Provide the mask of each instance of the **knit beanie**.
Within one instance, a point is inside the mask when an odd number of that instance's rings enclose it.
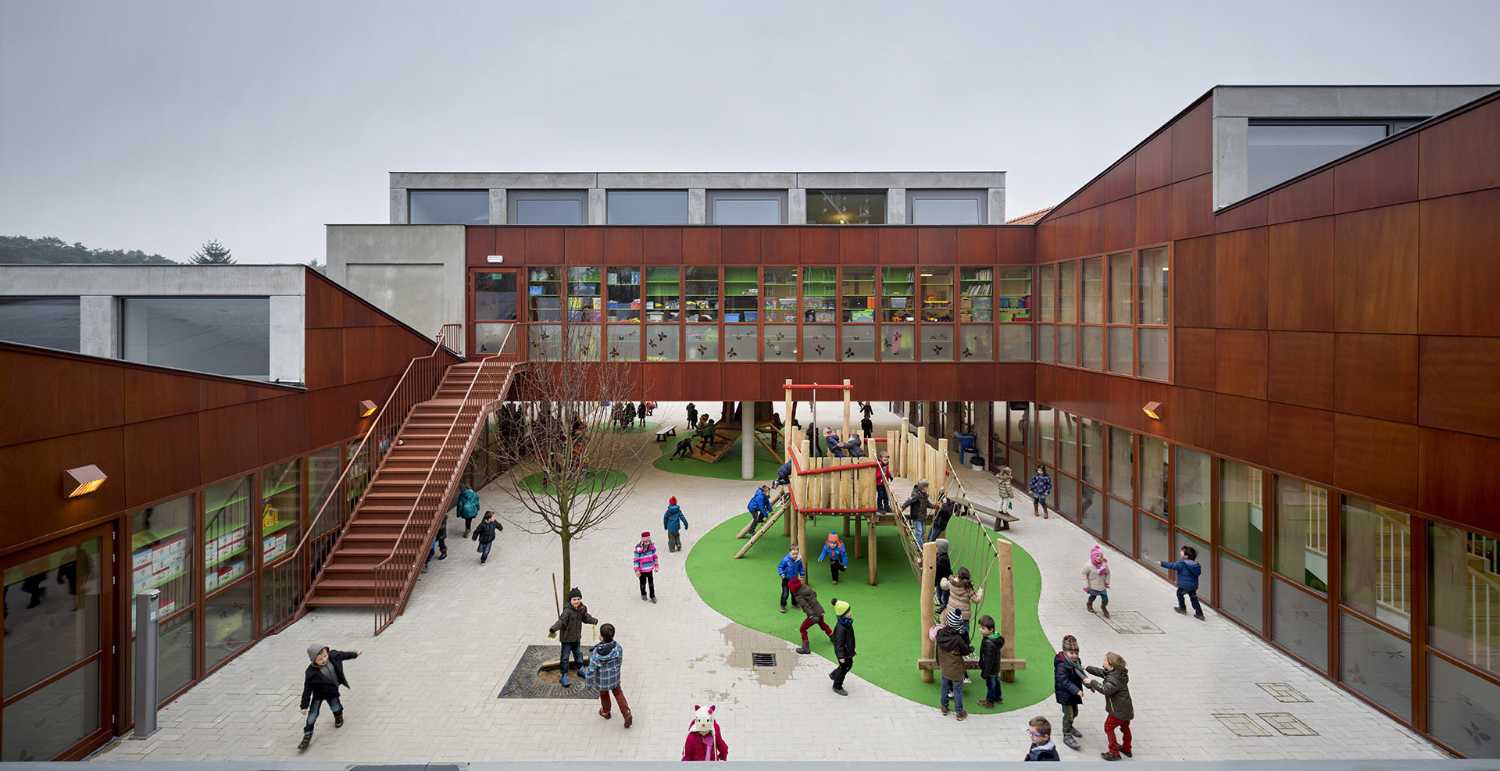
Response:
[[[327,649],[327,645],[316,644],[307,646],[307,653],[310,661],[314,661],[319,654],[324,650]]]
[[[669,498],[669,505],[677,505],[678,502],[675,496],[673,496]]]
[[[798,591],[802,585],[802,581],[798,577],[794,577],[788,580],[788,588],[791,593],[794,593]]]
[[[946,554],[949,550],[949,541],[945,538],[939,538],[934,541],[937,545],[937,552],[940,554]]]
[[[568,595],[568,599],[577,598],[582,599],[583,596],[579,588],[575,587],[576,588],[571,589]]]
[[[945,621],[946,625],[955,629],[962,628],[963,624],[962,617],[959,609],[955,607],[950,609]]]
[[[650,536],[650,531],[642,531],[641,536],[642,539],[648,539]]]
[[[834,600],[833,605],[836,616],[845,616],[850,611],[851,607],[847,601],[839,600]]]

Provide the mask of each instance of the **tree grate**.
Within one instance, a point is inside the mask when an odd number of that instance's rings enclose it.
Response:
[[[753,652],[751,655],[753,667],[775,667],[777,664],[777,659],[775,653]]]
[[[1213,717],[1217,720],[1236,736],[1245,737],[1270,737],[1272,733],[1246,713],[1213,713]]]
[[[1271,713],[1256,713],[1260,718],[1284,736],[1302,737],[1319,735],[1316,731],[1292,714],[1283,712],[1273,712]]]
[[[1295,688],[1286,683],[1257,683],[1256,685],[1280,702],[1285,703],[1310,703],[1311,699]]]

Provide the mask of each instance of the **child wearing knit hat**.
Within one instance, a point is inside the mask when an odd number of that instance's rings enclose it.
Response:
[[[958,608],[950,608],[944,619],[944,624],[937,632],[935,637],[938,664],[941,672],[940,709],[943,716],[949,714],[949,699],[951,694],[959,722],[965,720],[967,715],[963,705],[962,684],[967,672],[967,657],[974,651],[964,630],[965,624]]]
[[[678,552],[682,549],[680,530],[688,530],[688,521],[678,504],[677,498],[674,496],[669,498],[668,505],[663,517],[663,525],[668,537],[669,552]]]
[[[650,537],[650,531],[642,531],[641,539],[635,547],[633,554],[633,568],[638,578],[642,600],[647,601],[649,588],[649,600],[652,604],[657,603],[654,586],[654,574],[658,568],[658,561],[656,548]]]
[[[847,691],[843,688],[845,677],[852,668],[855,652],[855,636],[849,602],[835,598],[833,604],[836,620],[832,640],[835,655],[838,665],[829,675],[833,682],[832,690],[838,695],[847,696]]]

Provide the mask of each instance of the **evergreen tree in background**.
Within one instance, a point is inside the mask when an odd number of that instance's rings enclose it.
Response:
[[[235,262],[229,249],[216,239],[205,242],[195,254],[190,258],[190,262],[197,265],[231,265]]]

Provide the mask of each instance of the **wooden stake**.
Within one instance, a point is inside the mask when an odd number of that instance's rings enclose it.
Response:
[[[849,437],[851,428],[850,417],[850,395],[851,391],[850,387],[851,381],[846,378],[843,382],[844,387],[843,394],[843,407],[841,439],[846,442]]]
[[[938,545],[933,540],[923,545],[922,552],[921,587],[918,611],[921,658],[925,660],[935,660],[935,643],[927,634],[932,622],[932,610],[935,600],[935,565]],[[931,669],[921,669],[922,682],[933,683],[934,677]]]
[[[854,554],[856,559],[861,558],[862,550],[862,525],[863,515],[856,515],[854,519],[855,536],[853,540]]]
[[[877,527],[874,519],[871,519],[867,535],[868,583],[872,586],[877,585],[878,579],[877,554]]]
[[[1016,608],[1013,578],[1013,567],[1011,543],[1003,538],[995,540],[998,563],[1001,598],[1001,634],[1006,638],[1002,647],[1002,659],[1015,659],[1015,643],[1018,636],[1015,630],[1016,618]],[[1003,682],[1014,682],[1015,675],[1013,670],[1002,670],[1002,678]]]

